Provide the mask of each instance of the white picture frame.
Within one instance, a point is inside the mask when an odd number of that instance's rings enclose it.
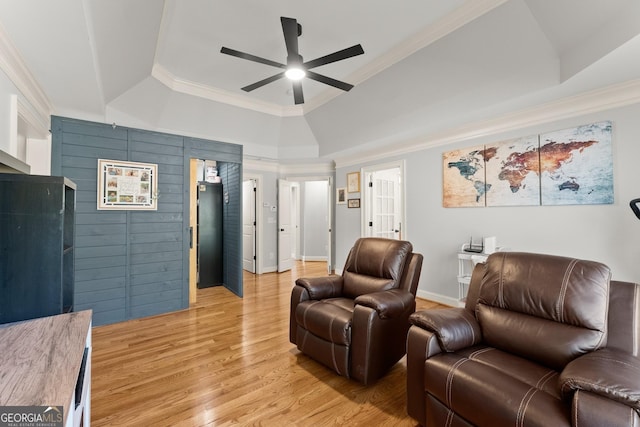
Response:
[[[98,179],[97,210],[157,210],[157,165],[153,164],[114,160],[98,159]]]

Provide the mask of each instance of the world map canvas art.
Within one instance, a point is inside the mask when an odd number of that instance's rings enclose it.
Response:
[[[613,204],[612,124],[609,120],[568,129],[452,151],[443,154],[443,207],[553,205],[586,204]]]
[[[485,206],[485,189],[486,191],[485,171],[484,146],[463,149],[451,151],[444,154],[443,159],[443,195],[444,193],[443,203],[445,207],[466,207]]]
[[[485,157],[487,176],[487,186],[491,191],[487,191],[486,206],[509,206],[540,205],[540,182],[538,176],[540,165],[538,151],[538,135],[526,137],[487,145]]]
[[[613,166],[612,143],[612,124],[609,120],[560,131],[540,135],[541,187],[542,205],[593,204],[613,204]]]

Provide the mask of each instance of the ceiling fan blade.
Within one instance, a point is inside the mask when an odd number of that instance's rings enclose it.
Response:
[[[358,44],[347,48],[327,55],[304,63],[304,67],[308,69],[331,63],[359,55],[364,54],[364,50],[360,44]]]
[[[250,54],[238,51],[230,48],[222,47],[220,52],[229,55],[248,60],[280,68],[286,68],[286,65]]]
[[[277,80],[283,77],[284,77],[284,72],[282,72],[275,75],[259,81],[255,83],[241,88],[243,90],[247,92],[253,91],[254,90],[267,84]]]
[[[298,104],[302,104],[304,103],[304,99],[302,87],[302,82],[300,81],[296,81],[292,82],[293,87],[294,101],[296,105]]]
[[[296,19],[291,18],[281,17],[282,27],[288,56],[293,58],[299,56],[298,47],[298,25]]]
[[[308,70],[306,72],[306,77],[331,86],[341,89],[345,91],[348,91],[354,87],[353,85],[331,78]]]

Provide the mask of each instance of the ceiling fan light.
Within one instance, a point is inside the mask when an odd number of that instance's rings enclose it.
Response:
[[[291,80],[295,81],[300,80],[305,77],[306,73],[305,72],[302,68],[294,67],[290,67],[292,68],[288,68],[285,72],[285,76]]]

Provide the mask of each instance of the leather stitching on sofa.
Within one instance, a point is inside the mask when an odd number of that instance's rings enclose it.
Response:
[[[368,384],[379,378],[406,353],[406,336],[409,326],[408,318],[415,310],[415,295],[422,264],[422,255],[414,253],[410,242],[390,239],[374,238],[361,238],[356,241],[348,256],[341,276],[334,276],[297,279],[291,294],[290,326],[289,339],[302,352],[333,369],[339,374]]]
[[[486,265],[478,265],[473,273],[465,308],[450,308],[417,312],[410,317],[412,325],[407,338],[407,407],[409,414],[422,425],[436,427],[445,426],[562,426],[585,427],[640,426],[640,360],[637,356],[640,332],[640,284],[611,281],[609,268],[597,262],[547,255],[519,253],[498,253],[490,256]]]

